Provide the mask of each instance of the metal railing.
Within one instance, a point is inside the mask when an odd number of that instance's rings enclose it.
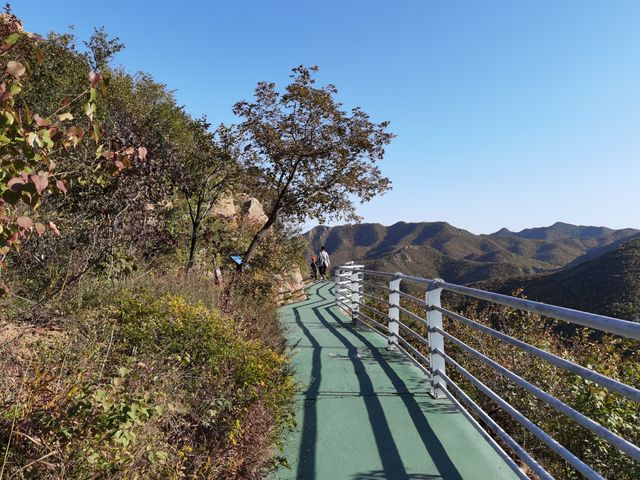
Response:
[[[640,447],[634,444],[563,402],[477,350],[443,328],[443,316],[518,349],[638,403],[640,410],[640,390],[588,368],[534,346],[441,306],[441,293],[445,291],[536,314],[631,339],[640,340],[640,323],[603,316],[448,283],[440,279],[429,279],[401,274],[372,271],[351,262],[335,269],[335,302],[351,315],[353,321],[368,326],[387,338],[389,349],[401,351],[427,374],[430,380],[430,394],[436,398],[449,398],[473,424],[522,479],[529,478],[476,420],[470,411],[474,412],[489,430],[498,438],[541,479],[553,479],[551,475],[460,387],[447,373],[447,366],[452,367],[458,374],[499,406],[521,425],[588,479],[603,479],[601,475],[548,434],[470,372],[445,350],[445,341],[469,355],[476,361],[502,376],[635,460],[640,462]],[[424,298],[420,298],[401,290],[401,282],[407,282],[424,292]],[[426,338],[401,319],[401,314],[428,330]],[[401,304],[402,298],[425,311],[424,316],[415,313]]]

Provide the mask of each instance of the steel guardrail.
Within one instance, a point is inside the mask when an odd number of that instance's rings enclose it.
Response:
[[[440,306],[440,292],[445,291],[533,313],[631,339],[640,339],[640,324],[628,321],[509,296],[449,283],[439,279],[430,279],[395,273],[367,270],[359,265],[350,265],[345,268],[348,280],[340,283],[349,285],[351,306],[345,306],[355,318],[362,317],[366,326],[370,322],[378,327],[375,331],[382,334],[386,330],[390,348],[399,350],[430,375],[432,380],[432,392],[442,393],[457,405],[502,456],[507,455],[466,410],[461,401],[477,414],[488,428],[508,446],[539,478],[550,479],[551,475],[460,388],[444,371],[444,365],[450,365],[473,385],[588,479],[602,479],[599,474],[478,379],[447,353],[441,339],[437,345],[430,345],[430,339],[437,337],[446,340],[565,416],[590,431],[635,460],[640,461],[640,448],[478,351],[444,329],[441,319],[433,314],[445,316],[570,372],[636,402],[640,402],[640,390],[624,383],[534,346]],[[402,280],[421,284],[426,289],[425,301],[399,289]],[[425,338],[400,319],[400,313],[429,328],[429,339]],[[403,298],[426,309],[426,319],[399,304]],[[387,304],[390,313],[384,313],[359,299],[369,299]],[[387,326],[358,311],[360,307],[370,310],[387,320]],[[363,290],[367,287],[388,291],[389,299],[369,294]],[[364,280],[365,274],[390,281],[388,287]],[[403,337],[403,333],[427,349],[426,356]],[[522,478],[527,478],[519,469],[515,472]],[[432,358],[442,359],[433,364]],[[345,275],[335,277],[340,281]],[[510,466],[516,465],[509,459]]]

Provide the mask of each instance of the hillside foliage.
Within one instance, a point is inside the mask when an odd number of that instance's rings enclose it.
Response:
[[[276,315],[276,294],[300,264],[303,252],[295,224],[284,218],[272,224],[262,236],[247,272],[235,273],[230,256],[247,251],[261,225],[247,220],[240,209],[227,217],[216,212],[223,196],[236,206],[254,195],[266,205],[270,200],[268,191],[253,188],[267,172],[257,169],[248,170],[241,160],[240,141],[236,127],[221,125],[214,131],[207,119],[191,117],[176,101],[171,89],[143,71],[133,74],[113,61],[124,45],[100,28],[84,43],[68,32],[41,37],[23,31],[19,20],[8,11],[0,17],[0,246],[2,292],[0,310],[0,478],[260,478],[283,462],[278,449],[286,432],[294,425],[291,410],[295,388]]]

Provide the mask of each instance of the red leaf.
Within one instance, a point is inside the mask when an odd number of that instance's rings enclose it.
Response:
[[[77,137],[80,139],[84,137],[84,131],[81,127],[75,126],[73,126],[67,129],[67,135],[71,137]]]
[[[46,228],[43,224],[39,223],[35,223],[34,227],[39,236],[41,236],[45,233],[46,229]]]
[[[36,123],[39,127],[49,126],[50,125],[50,121],[47,120],[42,118],[40,115],[36,114],[33,117]]]
[[[102,76],[98,73],[92,71],[92,72],[89,73],[89,78],[91,85],[91,86],[95,88],[100,82],[102,80]]]
[[[37,192],[41,195],[44,190],[48,187],[48,173],[40,173],[37,175],[31,175],[30,178],[36,188]]]
[[[61,180],[56,180],[56,186],[58,189],[58,190],[62,192],[66,195],[67,193],[67,187],[66,182],[65,182]]]
[[[139,146],[137,150],[139,159],[144,161],[145,160],[147,155],[147,151],[146,147],[142,146]]]
[[[19,177],[18,177],[10,179],[7,183],[7,187],[12,191],[16,193],[19,193],[23,188],[25,184],[24,180]]]
[[[7,73],[15,77],[16,78],[18,78],[24,74],[26,70],[25,66],[19,62],[12,60],[7,63],[7,67],[6,69]]]
[[[115,161],[115,166],[117,167],[118,171],[122,171],[125,167],[125,166],[120,160],[116,160],[118,161]]]
[[[7,239],[7,243],[10,245],[14,243],[18,240],[18,232],[15,232],[12,236]]]
[[[50,221],[49,224],[49,226],[54,233],[58,236],[60,236],[61,235],[59,230],[55,223],[54,223]]]
[[[29,217],[23,216],[21,216],[17,218],[16,222],[19,227],[25,230],[31,230],[33,227],[33,222]]]

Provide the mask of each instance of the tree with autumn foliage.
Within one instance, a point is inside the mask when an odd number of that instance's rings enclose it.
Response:
[[[0,265],[11,251],[17,249],[23,240],[34,232],[41,237],[48,230],[59,236],[61,232],[53,221],[35,221],[44,199],[50,193],[68,194],[67,173],[59,170],[58,160],[78,148],[82,142],[92,144],[91,151],[95,160],[93,168],[93,179],[102,172],[112,172],[121,170],[125,164],[130,164],[135,156],[142,159],[147,155],[144,146],[135,148],[117,143],[113,149],[109,142],[101,143],[101,127],[95,120],[96,102],[104,83],[101,73],[91,71],[87,72],[85,87],[72,98],[65,98],[55,110],[37,113],[32,110],[24,92],[28,91],[31,74],[45,61],[38,37],[25,35],[21,30],[5,34],[0,48]],[[81,105],[82,121],[78,121],[72,110]]]
[[[245,255],[245,262],[251,261],[261,240],[276,222],[303,221],[310,218],[325,221],[331,219],[357,220],[354,203],[355,198],[365,202],[389,189],[391,181],[382,175],[376,163],[383,159],[386,146],[395,136],[387,131],[388,122],[374,123],[362,109],[357,106],[347,113],[336,99],[337,89],[331,84],[316,88],[314,75],[319,69],[300,66],[293,69],[290,83],[281,94],[274,83],[260,82],[256,87],[254,100],[237,102],[233,112],[244,120],[239,126],[244,144],[244,163],[254,177],[253,189],[261,192],[266,205],[265,212],[268,218],[265,224],[255,235]]]

